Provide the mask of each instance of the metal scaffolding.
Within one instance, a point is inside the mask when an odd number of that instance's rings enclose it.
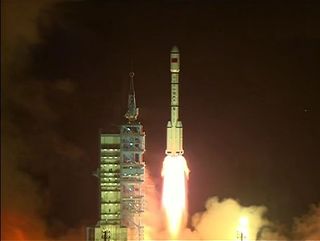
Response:
[[[129,124],[121,126],[120,136],[121,140],[120,151],[121,184],[121,225],[128,227],[128,238],[131,240],[143,240],[143,225],[142,214],[144,210],[144,195],[142,187],[144,180],[144,168],[145,164],[143,160],[143,154],[145,151],[145,136],[142,125],[138,124]]]

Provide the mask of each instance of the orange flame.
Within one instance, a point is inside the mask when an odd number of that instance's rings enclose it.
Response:
[[[187,200],[186,196],[187,192],[186,184],[186,180],[188,177],[189,171],[186,160],[183,156],[166,156],[163,163],[162,173],[163,181],[162,204],[165,211],[167,222],[168,230],[172,239],[176,239],[183,225],[183,221],[186,217],[187,211]]]

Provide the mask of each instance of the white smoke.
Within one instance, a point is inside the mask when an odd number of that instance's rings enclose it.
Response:
[[[244,216],[248,220],[247,227],[247,232],[242,240],[320,240],[320,204],[311,206],[309,213],[299,218],[295,218],[293,227],[284,234],[281,224],[276,224],[266,218],[267,211],[267,207],[263,206],[243,206],[239,201],[230,198],[224,199],[220,199],[217,197],[212,197],[207,200],[205,207],[205,211],[194,214],[191,218],[191,228],[184,228],[179,236],[179,240],[241,240],[241,220]],[[160,209],[160,196],[157,192],[154,185],[150,185],[151,189],[146,193],[146,197],[148,205],[146,216],[148,217],[145,224],[147,232],[145,240],[169,240],[169,236],[164,224],[164,215]],[[147,182],[153,184],[149,175]]]
[[[318,205],[311,205],[309,213],[306,214],[301,217],[294,220],[293,235],[295,239],[304,240],[320,240],[320,203],[316,204]]]
[[[267,208],[263,206],[251,206],[247,207],[241,206],[239,202],[233,199],[225,199],[220,201],[218,197],[214,197],[207,200],[206,205],[206,211],[197,213],[192,216],[192,225],[194,229],[192,233],[193,235],[201,240],[235,240],[239,239],[242,234],[244,239],[249,240],[255,240],[259,228],[265,225],[272,225],[264,216],[267,210]],[[247,230],[245,234],[241,229],[241,223],[244,218],[246,220]],[[181,237],[185,239],[189,237]]]

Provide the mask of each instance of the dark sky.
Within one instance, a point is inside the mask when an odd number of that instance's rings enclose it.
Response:
[[[189,185],[189,208],[191,213],[203,210],[206,198],[213,196],[237,198],[243,205],[267,205],[271,220],[290,223],[292,218],[306,212],[310,204],[320,202],[319,178],[320,166],[320,71],[320,4],[305,0],[298,4],[285,4],[260,1],[173,1],[151,2],[141,1],[32,1],[27,4],[22,1],[4,1],[2,41],[2,106],[2,166],[6,173],[2,175],[2,185],[5,189],[2,194],[2,209],[19,209],[19,201],[13,202],[26,192],[25,198],[34,204],[30,196],[35,195],[41,204],[41,216],[55,233],[69,227],[96,222],[98,182],[91,174],[98,166],[98,134],[100,128],[114,133],[125,118],[130,62],[133,62],[137,102],[140,108],[140,119],[146,130],[146,161],[160,191],[161,181],[160,174],[165,148],[166,124],[169,118],[169,96],[170,92],[169,51],[173,45],[179,46],[181,57],[181,117],[184,127],[184,150],[191,171]],[[10,180],[16,175],[23,180],[28,179],[29,185]],[[19,191],[20,186],[35,187],[33,192]]]

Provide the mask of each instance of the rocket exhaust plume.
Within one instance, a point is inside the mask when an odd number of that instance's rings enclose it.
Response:
[[[180,231],[183,227],[184,222],[187,217],[187,198],[186,200],[187,189],[186,180],[189,172],[185,158],[182,156],[168,156],[164,158],[162,173],[163,181],[162,204],[165,211],[167,222],[167,228],[170,234],[171,238],[176,239],[178,236]]]
[[[167,229],[169,232],[171,240],[177,238],[182,227],[187,214],[187,204],[186,193],[187,195],[186,183],[189,171],[185,158],[183,157],[182,136],[182,123],[179,119],[179,82],[180,60],[180,56],[178,48],[175,46],[171,49],[170,58],[171,86],[171,119],[167,125],[167,141],[166,156],[163,163],[162,173],[163,181],[162,203],[165,213],[167,221]]]

